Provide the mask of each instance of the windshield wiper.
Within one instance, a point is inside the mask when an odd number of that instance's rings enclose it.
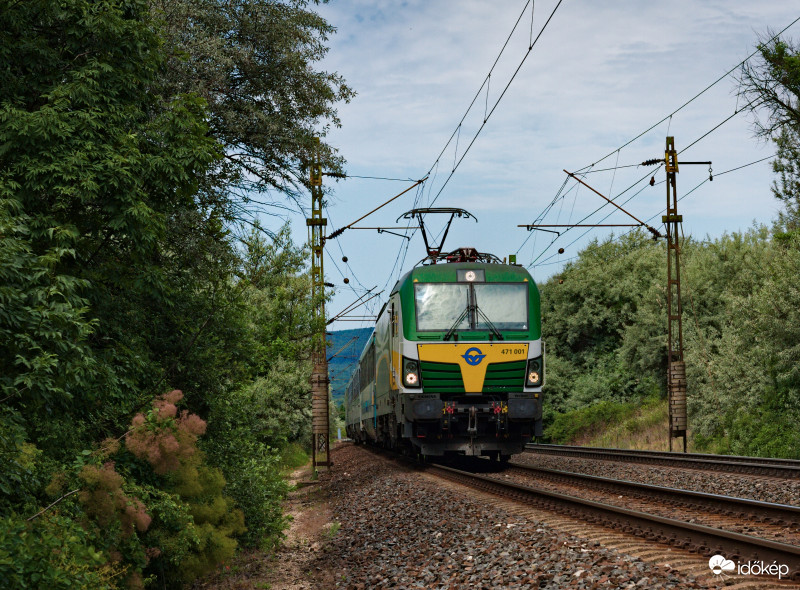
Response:
[[[458,317],[453,324],[444,337],[443,340],[446,341],[453,337],[456,329],[461,322],[465,319],[471,310],[471,306],[468,304],[462,313]],[[456,333],[455,338],[457,341],[458,337]]]
[[[493,335],[499,340],[504,340],[503,336],[500,332],[489,319],[476,304],[475,308],[477,312],[487,325],[490,330],[490,341],[491,339],[491,335]]]
[[[492,336],[498,340],[505,340],[502,334],[477,305],[467,305],[467,306],[458,317],[445,335],[442,341],[447,341],[454,336],[457,341],[458,337],[455,332],[459,324],[474,310],[486,324],[490,331],[490,341]]]

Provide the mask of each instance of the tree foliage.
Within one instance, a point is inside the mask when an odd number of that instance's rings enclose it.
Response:
[[[274,188],[295,199],[305,183],[305,166],[314,147],[314,137],[325,134],[331,125],[340,125],[334,103],[349,100],[354,94],[338,74],[315,70],[313,65],[327,54],[325,42],[335,29],[321,17],[308,9],[309,0],[243,0],[236,2],[220,2],[216,0],[150,0],[150,9],[155,17],[163,20],[168,61],[163,77],[173,94],[193,93],[205,99],[208,106],[210,133],[224,145],[224,160],[217,172],[233,186],[264,194]],[[323,143],[319,149],[319,157],[326,170],[340,170],[342,160],[331,146]],[[254,203],[252,195],[241,193],[245,205]],[[283,203],[271,201],[270,206],[282,207]]]
[[[290,229],[287,224],[269,242],[255,230],[243,240],[242,262],[237,275],[249,313],[247,320],[250,370],[254,380],[211,401],[209,417],[210,437],[217,442],[208,450],[231,484],[230,492],[244,512],[248,528],[244,541],[247,545],[269,548],[280,540],[284,523],[280,513],[280,502],[288,489],[276,472],[278,461],[276,450],[289,444],[310,441],[310,387],[309,335],[323,326],[314,326],[309,300],[310,282],[305,270],[306,248],[295,247],[290,240]]]
[[[682,244],[682,287],[684,350],[687,369],[690,434],[698,448],[742,454],[800,457],[800,441],[796,427],[800,398],[799,297],[795,279],[800,269],[800,250],[796,239],[775,241],[764,227],[700,242],[686,238]],[[547,343],[546,404],[550,429],[545,433],[562,441],[578,429],[604,428],[603,420],[617,415],[609,410],[657,396],[666,397],[666,254],[664,246],[635,235],[593,244],[580,253],[578,260],[543,286],[543,336]]]
[[[774,140],[777,148],[777,156],[772,165],[777,177],[772,186],[773,195],[782,203],[783,209],[779,212],[776,226],[784,232],[800,232],[800,126],[785,126]]]
[[[0,321],[16,332],[2,362],[13,359],[4,376],[4,394],[26,415],[50,414],[68,430],[78,415],[91,417],[99,428],[108,428],[134,408],[139,390],[158,373],[157,365],[150,363],[147,337],[154,329],[148,311],[168,307],[171,299],[161,258],[171,218],[194,208],[194,183],[217,156],[217,144],[207,133],[201,101],[191,96],[162,97],[157,82],[163,60],[143,2],[72,2],[57,3],[40,1],[17,3],[2,12],[3,50],[8,60],[0,75],[0,188],[7,221],[10,210],[14,227],[4,234],[3,247],[12,249],[8,272],[20,278],[5,286],[5,297],[13,303]],[[66,448],[59,432],[49,424],[32,423],[36,443],[57,452]],[[35,286],[30,292],[23,277],[33,278]]]
[[[772,138],[787,126],[800,129],[800,48],[790,39],[782,38],[769,31],[761,37],[758,47],[759,59],[745,62],[742,66],[741,77],[741,89],[756,117],[755,123],[757,132],[763,136]]]
[[[664,270],[662,248],[640,233],[633,233],[619,241],[595,242],[582,252],[578,260],[567,265],[560,275],[552,278],[542,286],[543,336],[547,343],[547,389],[552,411],[560,412],[607,399],[621,401],[658,391],[658,384],[665,362],[665,352],[662,348],[665,319],[659,311],[664,306],[665,294],[662,285]]]
[[[754,119],[755,130],[758,135],[775,143],[778,155],[773,163],[773,169],[777,176],[772,188],[773,194],[785,207],[775,222],[779,230],[791,232],[797,231],[800,226],[800,49],[793,40],[779,37],[769,30],[758,45],[759,59],[743,63],[741,77],[741,91],[748,100]]]
[[[277,232],[274,244],[253,235],[239,248],[235,220],[256,213],[256,198],[243,200],[236,190],[245,186],[261,191],[281,191],[284,206],[297,196],[313,135],[338,123],[334,104],[353,95],[338,75],[315,70],[333,28],[300,1],[251,2],[112,0],[2,2],[0,18],[0,318],[0,578],[14,580],[15,587],[136,588],[149,583],[176,588],[231,557],[239,541],[269,547],[285,526],[279,504],[286,491],[279,469],[280,445],[306,437],[308,370],[304,339],[312,330],[303,250],[291,245],[288,228]],[[329,145],[321,147],[324,166],[334,170],[342,162]],[[240,435],[229,445],[229,426]],[[261,404],[256,415],[248,403]]]

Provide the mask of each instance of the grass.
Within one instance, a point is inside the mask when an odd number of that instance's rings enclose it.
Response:
[[[341,527],[341,523],[337,521],[333,521],[327,526],[325,530],[325,534],[329,539],[333,538]]]
[[[577,444],[577,440],[584,440],[599,434],[607,429],[612,425],[616,424],[627,418],[635,412],[636,406],[632,403],[620,403],[608,401],[602,401],[592,405],[557,415],[550,425],[545,429],[545,436],[555,443],[562,444]]]
[[[296,443],[289,443],[281,452],[281,468],[284,473],[293,471],[293,470],[306,464],[309,462],[309,454],[306,448],[302,444]]]
[[[635,403],[631,402],[622,403],[605,401],[580,409],[558,415],[544,433],[555,443],[612,448],[652,450],[669,450],[668,425],[668,400],[654,397]],[[683,439],[674,439],[674,450],[680,450]],[[693,451],[693,444],[690,436],[689,451]]]
[[[638,407],[615,423],[581,444],[609,448],[639,449],[656,450],[668,450],[669,446],[668,433],[669,418],[667,401],[656,398],[651,398],[646,400]]]

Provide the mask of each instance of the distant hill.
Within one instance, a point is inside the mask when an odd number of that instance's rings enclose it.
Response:
[[[359,357],[371,333],[373,328],[355,329],[335,331],[329,333],[328,340],[327,355],[329,359],[328,364],[329,377],[331,381],[331,386],[333,399],[337,403],[343,399],[346,386],[352,374]]]

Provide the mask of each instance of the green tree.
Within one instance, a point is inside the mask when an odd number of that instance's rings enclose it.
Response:
[[[773,195],[783,204],[784,209],[779,212],[776,227],[784,232],[800,232],[800,123],[796,126],[788,125],[783,128],[774,140],[777,148],[777,158],[772,162],[773,170],[778,178],[773,182],[772,189]]]
[[[255,229],[243,241],[243,260],[239,274],[250,313],[249,323],[254,345],[251,356],[254,371],[257,376],[265,376],[279,358],[292,361],[309,358],[309,338],[312,333],[320,331],[324,326],[314,325],[310,302],[310,280],[306,271],[308,248],[294,246],[291,240],[290,227],[286,223],[270,242]]]
[[[213,180],[240,199],[231,214],[240,219],[246,211],[262,206],[284,208],[286,203],[268,198],[272,189],[278,189],[282,196],[296,199],[306,182],[305,165],[314,146],[314,135],[325,135],[330,126],[340,124],[334,104],[339,101],[349,101],[354,94],[339,75],[314,68],[327,52],[325,42],[335,29],[320,16],[307,8],[309,0],[241,0],[233,3],[214,0],[150,0],[151,13],[164,22],[168,60],[163,82],[171,88],[171,94],[193,93],[205,99],[208,106],[210,133],[224,145],[224,156]],[[340,170],[343,161],[329,144],[321,143],[320,157],[325,170]]]
[[[145,330],[137,330],[150,321],[141,303],[146,300],[154,307],[168,307],[170,303],[159,259],[170,222],[179,212],[193,209],[196,180],[218,156],[217,143],[207,134],[202,101],[192,96],[163,97],[157,82],[164,60],[144,2],[129,0],[86,2],[78,0],[56,3],[41,0],[12,4],[0,13],[0,50],[5,66],[0,73],[0,198],[12,205],[20,254],[46,266],[46,272],[24,272],[46,288],[48,300],[30,301],[30,295],[8,292],[8,298],[29,299],[24,313],[46,314],[45,305],[70,318],[52,330],[32,331],[20,317],[5,319],[25,334],[27,350],[38,353],[38,364],[26,361],[24,353],[9,351],[15,362],[5,376],[4,395],[30,418],[50,413],[52,421],[30,421],[39,442],[59,454],[76,449],[61,439],[81,430],[74,422],[97,420],[100,428],[119,428],[120,416],[131,412],[141,385],[154,383],[157,369],[149,357]],[[82,345],[80,365],[70,361]],[[47,387],[54,396],[36,392]],[[36,379],[24,378],[33,370]],[[57,321],[51,312],[46,321]]]
[[[234,221],[255,208],[236,189],[281,190],[291,198],[303,186],[303,167],[315,129],[337,123],[333,103],[352,94],[337,75],[313,70],[332,28],[306,8],[307,2],[150,2],[146,0],[35,0],[0,4],[0,340],[0,524],[21,533],[0,538],[0,560],[31,587],[37,587],[36,568],[49,558],[47,583],[55,587],[109,587],[142,584],[145,543],[161,551],[159,563],[186,564],[185,580],[232,554],[235,535],[246,534],[232,501],[222,500],[223,484],[248,518],[246,541],[269,546],[284,527],[279,502],[285,492],[273,446],[308,437],[308,368],[305,339],[312,330],[303,249],[292,246],[287,228],[277,233],[274,244],[253,236],[239,252]],[[117,452],[105,437],[118,438],[131,428],[131,416],[148,407],[155,396],[173,387],[184,388],[190,412],[211,418],[208,432],[183,482],[146,470],[129,450]],[[152,517],[146,540],[120,516],[120,527],[103,527],[93,493],[114,498],[113,513],[132,510],[140,523]],[[98,521],[81,535],[55,539],[54,529],[70,531],[93,518]],[[25,517],[59,497],[64,500],[31,524]],[[325,167],[333,170],[342,163],[330,147],[322,146]],[[128,493],[136,493],[136,504],[127,504]],[[59,570],[58,554],[70,571]]]
[[[310,283],[306,270],[307,248],[294,246],[291,239],[288,223],[269,241],[256,229],[242,240],[242,261],[236,273],[246,315],[249,374],[255,379],[210,400],[208,451],[215,463],[220,465],[229,484],[229,492],[243,511],[248,530],[242,539],[246,545],[270,548],[280,539],[285,523],[279,506],[287,491],[279,470],[280,453],[291,443],[310,441],[310,375],[309,348],[310,336],[314,329],[310,303]]]
[[[748,61],[742,66],[741,81],[741,91],[749,101],[750,109],[754,116],[754,124],[757,135],[775,142],[778,154],[772,168],[778,177],[772,187],[773,195],[785,206],[776,223],[778,229],[784,231],[797,231],[800,227],[800,49],[793,40],[778,37],[769,30],[762,38],[758,46],[760,59]]]
[[[689,382],[690,417],[698,445],[721,451],[766,456],[800,457],[800,439],[797,428],[800,383],[798,333],[800,301],[795,279],[800,268],[800,250],[796,242],[788,248],[782,244],[763,240],[741,250],[739,257],[749,284],[747,291],[737,293],[732,288],[726,293],[718,335],[709,337],[703,342],[692,341],[688,351],[687,375]]]
[[[790,39],[781,38],[768,30],[758,44],[759,58],[745,62],[742,66],[741,77],[741,90],[749,102],[750,108],[755,117],[755,127],[758,134],[764,137],[773,138],[786,126],[796,129],[800,128],[800,48]]]
[[[633,233],[619,240],[609,239],[601,243],[595,242],[581,252],[577,261],[568,265],[558,277],[551,278],[542,288],[543,336],[547,344],[546,403],[561,411],[575,408],[601,400],[625,401],[631,398],[656,392],[665,368],[664,319],[658,310],[663,298],[664,251],[642,233]]]

